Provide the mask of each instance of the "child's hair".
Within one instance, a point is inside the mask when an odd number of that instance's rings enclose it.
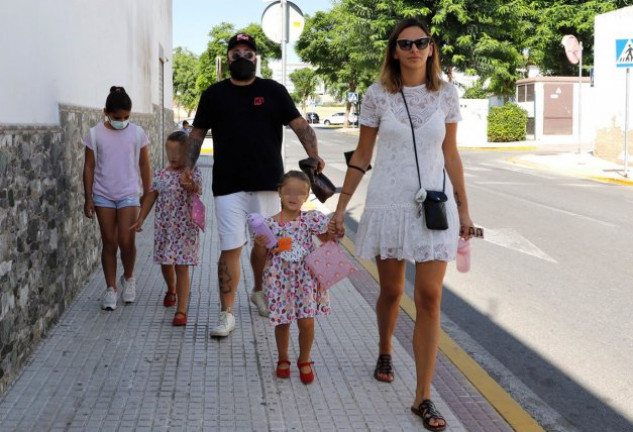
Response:
[[[285,184],[287,180],[292,178],[300,180],[307,184],[309,191],[311,185],[309,177],[305,173],[301,171],[295,170],[290,170],[282,176],[278,184],[278,189],[282,188]]]
[[[113,86],[110,88],[110,92],[106,99],[105,110],[106,112],[111,113],[118,110],[122,110],[131,111],[132,107],[132,102],[130,98],[123,87],[117,86]]]
[[[167,141],[174,141],[179,143],[181,148],[187,144],[188,136],[188,134],[182,131],[174,131],[176,132],[172,132],[167,138]]]

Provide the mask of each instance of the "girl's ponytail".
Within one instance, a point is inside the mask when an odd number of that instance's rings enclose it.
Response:
[[[105,108],[106,112],[110,113],[118,110],[122,110],[131,111],[132,106],[132,102],[129,96],[126,92],[124,88],[120,86],[112,86],[106,100]]]

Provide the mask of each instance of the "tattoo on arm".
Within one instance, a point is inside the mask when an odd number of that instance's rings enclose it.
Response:
[[[185,157],[190,167],[193,167],[196,163],[199,157],[204,138],[206,134],[206,130],[194,128],[189,134],[185,153]]]
[[[290,125],[305,149],[307,154],[310,155],[316,154],[317,150],[317,138],[315,132],[303,118],[299,119],[290,123]]]
[[[218,263],[218,274],[219,286],[220,292],[224,294],[228,294],[232,292],[232,278],[229,272],[228,266],[225,261],[220,260]]]
[[[458,192],[454,192],[455,199],[457,207],[461,207],[462,203],[459,197],[459,196]]]

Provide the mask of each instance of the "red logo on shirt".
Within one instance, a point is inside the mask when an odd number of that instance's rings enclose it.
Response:
[[[263,104],[264,102],[264,97],[255,97],[254,100],[254,106],[258,106]]]

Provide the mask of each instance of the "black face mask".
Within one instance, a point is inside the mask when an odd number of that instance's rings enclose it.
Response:
[[[229,68],[230,74],[233,79],[240,81],[246,81],[254,77],[255,73],[255,64],[252,62],[244,58],[240,58],[230,63]]]

